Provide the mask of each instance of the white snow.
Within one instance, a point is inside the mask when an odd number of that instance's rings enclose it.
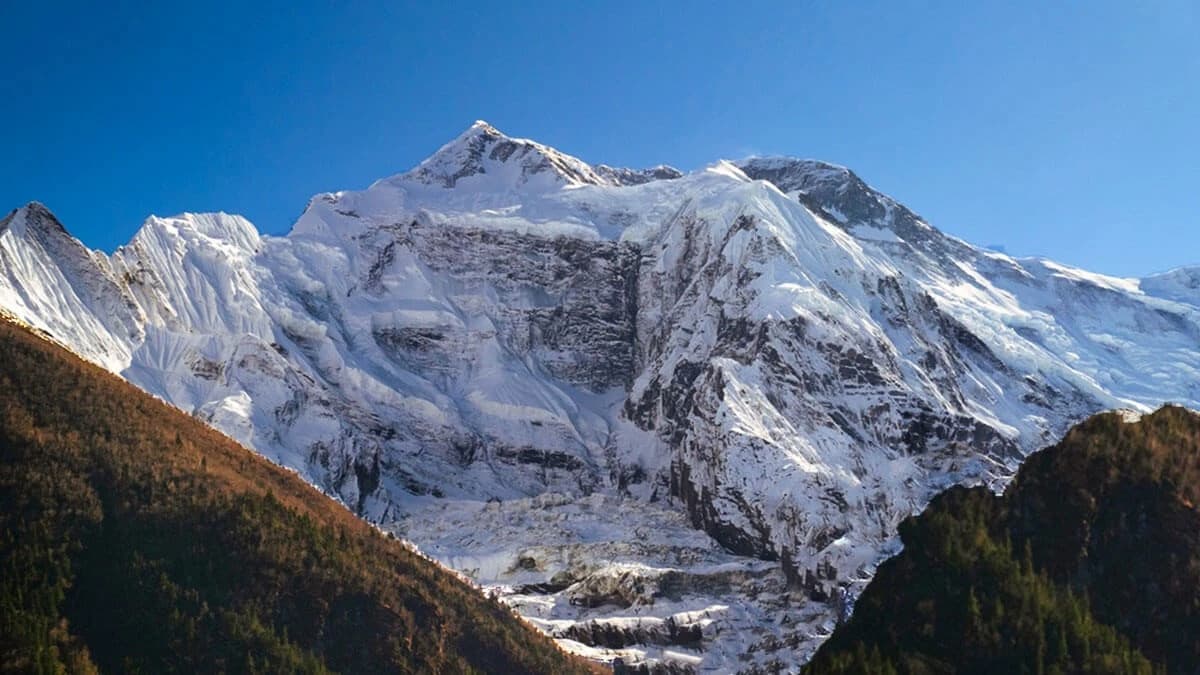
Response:
[[[130,243],[110,256],[84,248],[36,203],[0,220],[0,307],[130,381],[217,426],[497,593],[568,648],[605,660],[669,660],[712,673],[777,662],[787,669],[806,657],[832,628],[836,607],[786,583],[780,564],[731,553],[691,525],[702,516],[792,560],[797,571],[834,570],[823,586],[857,592],[896,545],[895,527],[938,490],[957,482],[1003,485],[1021,458],[1090,413],[1110,407],[1142,412],[1169,400],[1200,408],[1200,273],[1186,269],[1140,280],[1114,278],[1055,263],[986,252],[933,230],[890,198],[868,191],[843,167],[786,158],[755,159],[756,166],[791,175],[834,196],[819,216],[803,204],[819,192],[752,180],[743,163],[720,162],[684,177],[631,184],[622,170],[592,165],[531,140],[512,139],[480,121],[416,168],[360,190],[316,195],[286,237],[262,236],[245,218],[221,213],[149,218]],[[634,642],[619,650],[589,647],[578,639],[594,627],[626,631]],[[703,644],[660,644],[668,621],[700,627]],[[685,482],[706,495],[705,512],[688,514],[675,486]],[[561,573],[570,583],[556,590],[530,590]],[[625,600],[585,606],[614,592]],[[874,215],[856,222],[855,205]]]

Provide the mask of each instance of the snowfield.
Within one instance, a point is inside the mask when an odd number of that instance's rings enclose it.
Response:
[[[1141,280],[1107,277],[1040,259],[1017,259],[948,237],[846,169],[821,162],[774,157],[721,162],[686,175],[664,165],[643,171],[597,166],[478,122],[414,169],[361,190],[316,195],[286,237],[263,236],[243,217],[221,213],[149,218],[130,242],[110,255],[86,249],[36,202],[0,220],[0,307],[92,360],[297,472],[359,513],[496,593],[569,649],[601,659],[707,672],[791,670],[806,659],[845,614],[879,562],[895,551],[897,524],[955,482],[1002,486],[1023,458],[1090,413],[1120,407],[1135,415],[1167,401],[1200,408],[1200,270],[1183,269]]]

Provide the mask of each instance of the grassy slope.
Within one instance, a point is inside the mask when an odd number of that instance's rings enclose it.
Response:
[[[0,672],[473,672],[594,672],[596,667],[567,655],[496,602],[379,533],[293,475],[246,450],[219,433],[94,366],[8,322],[0,320]]]

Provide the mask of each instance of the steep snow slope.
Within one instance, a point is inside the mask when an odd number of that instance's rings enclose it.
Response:
[[[68,234],[56,218],[42,205],[35,202],[11,213],[0,221],[0,305],[17,316],[30,320],[76,349],[80,354],[110,370],[119,371],[128,363],[133,345],[143,340],[142,319],[135,303],[121,283],[112,274],[103,255],[89,250]]]
[[[1200,319],[1194,274],[1184,271],[1142,281],[1104,277],[1043,260],[1018,260],[949,238],[842,167],[783,157],[724,162],[685,176],[666,166],[644,171],[594,166],[532,141],[512,139],[481,121],[409,172],[379,181],[365,190],[317,195],[286,237],[263,237],[242,217],[208,213],[149,219],[130,244],[108,257],[82,247],[37,204],[15,211],[0,226],[0,305],[128,379],[210,422],[497,590],[554,636],[596,656],[713,669],[785,667],[809,655],[894,543],[895,525],[938,490],[955,482],[1003,483],[1022,457],[1092,411],[1116,407],[1144,409],[1167,400],[1200,407]]]

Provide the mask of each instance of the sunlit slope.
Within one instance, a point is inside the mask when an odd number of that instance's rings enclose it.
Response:
[[[9,672],[506,672],[587,672],[591,666],[568,657],[505,608],[368,525],[290,473],[253,454],[212,429],[17,326],[3,320],[0,333],[0,671]]]

